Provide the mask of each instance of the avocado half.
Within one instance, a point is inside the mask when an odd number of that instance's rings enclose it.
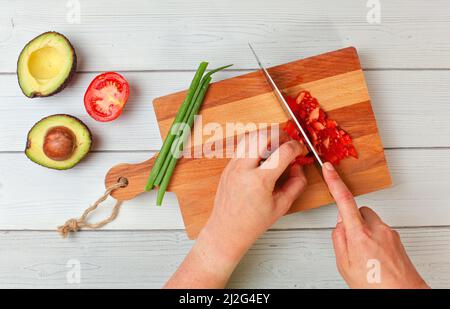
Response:
[[[75,51],[68,39],[62,34],[55,32],[45,32],[32,40],[24,47],[19,56],[17,64],[17,71],[18,81],[23,93],[28,97],[44,97],[53,95],[63,90],[72,77],[76,70],[77,63],[77,59]]]
[[[25,154],[30,160],[36,163],[49,168],[61,170],[72,168],[84,158],[89,151],[92,143],[92,139],[90,131],[86,125],[80,120],[73,116],[62,114],[56,114],[42,119],[33,126],[28,133]]]

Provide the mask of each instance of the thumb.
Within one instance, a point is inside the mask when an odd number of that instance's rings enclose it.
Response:
[[[305,189],[307,185],[307,180],[303,170],[303,167],[297,164],[292,164],[289,171],[289,176],[282,186],[276,190],[274,196],[277,208],[284,213],[288,210],[293,203],[301,194]]]

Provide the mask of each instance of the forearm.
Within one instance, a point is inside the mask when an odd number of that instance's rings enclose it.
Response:
[[[178,269],[169,280],[164,287],[167,288],[224,288],[234,270],[242,257],[245,253],[246,249],[245,247],[238,248],[228,241],[224,235],[219,235],[220,231],[206,227],[200,234],[195,244]]]

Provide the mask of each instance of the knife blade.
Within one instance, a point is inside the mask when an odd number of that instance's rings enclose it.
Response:
[[[284,111],[295,124],[301,133],[306,142],[308,147],[313,154],[316,160],[320,166],[323,166],[323,163],[308,137],[293,112],[284,98],[281,92],[266,69],[262,64],[259,58],[250,43],[248,44],[256,60],[266,79],[268,83],[271,87],[280,104]]]

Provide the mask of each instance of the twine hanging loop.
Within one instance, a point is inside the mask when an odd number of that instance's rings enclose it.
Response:
[[[91,206],[85,210],[80,218],[73,218],[66,221],[64,225],[58,227],[58,231],[65,239],[69,234],[71,232],[76,232],[82,228],[86,228],[95,229],[100,228],[109,223],[113,221],[117,216],[119,212],[122,201],[117,201],[113,208],[110,216],[103,220],[99,222],[95,223],[88,223],[87,219],[90,213],[96,209],[99,205],[109,197],[114,190],[128,186],[128,181],[125,177],[118,178],[118,182],[107,188],[103,195],[95,202]]]

